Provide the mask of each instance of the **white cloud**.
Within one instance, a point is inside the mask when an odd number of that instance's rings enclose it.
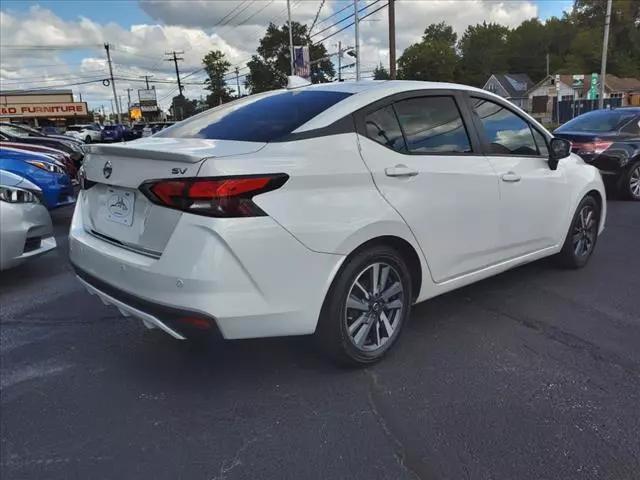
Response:
[[[80,82],[108,76],[103,42],[111,43],[116,76],[132,78],[151,73],[156,81],[175,81],[174,63],[164,61],[164,51],[184,50],[184,61],[179,64],[183,76],[201,68],[201,59],[211,49],[221,49],[233,65],[242,64],[253,55],[269,21],[282,25],[286,20],[286,2],[282,0],[250,2],[245,0],[213,1],[140,0],[139,5],[156,23],[132,25],[126,28],[114,23],[102,24],[82,16],[75,20],[63,20],[48,8],[33,6],[25,13],[0,11],[0,37],[2,60],[0,68],[0,85],[3,89],[28,88],[44,85],[54,86]],[[537,7],[530,0],[469,0],[461,1],[437,0],[400,0],[396,2],[397,54],[419,39],[427,24],[445,21],[460,35],[468,25],[487,21],[512,26],[537,15]],[[364,71],[371,71],[378,62],[388,64],[387,8],[383,9],[361,23],[361,60]],[[111,90],[99,82],[71,87],[93,106],[104,104],[108,107]],[[294,20],[311,25],[321,0],[292,0],[292,16]],[[329,0],[323,7],[315,33],[351,13],[350,8],[323,22],[330,15],[349,5],[348,1]],[[339,39],[345,45],[353,45],[353,27],[327,40],[324,45],[333,52]],[[194,98],[204,93],[201,86],[188,84],[203,81],[203,73],[185,79],[187,96]],[[176,89],[175,84],[157,83],[158,95],[165,109]],[[117,80],[117,86],[126,103],[126,88],[139,89],[144,84],[127,80]],[[318,40],[349,24],[350,19],[314,38]],[[5,47],[9,45],[50,46],[46,48],[17,49]],[[82,61],[68,63],[69,52],[80,53]],[[361,16],[385,4],[383,0],[367,9]],[[78,3],[78,14],[83,16],[82,3]],[[371,4],[374,0],[362,1],[361,5]],[[354,76],[346,72],[346,78]]]

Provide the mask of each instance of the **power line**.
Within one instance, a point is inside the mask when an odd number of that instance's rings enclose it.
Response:
[[[236,13],[231,17],[227,19],[227,21],[221,26],[224,26],[229,25],[229,24],[233,19],[238,17],[238,15],[239,15],[245,11],[254,3],[255,3],[255,0],[251,0],[247,5]]]
[[[324,5],[326,0],[321,0],[321,2],[314,19],[310,28],[309,29],[309,34],[311,33],[317,22],[321,11]]]
[[[99,79],[80,82],[71,83],[58,85],[49,85],[42,87],[32,87],[28,89],[21,89],[21,91],[25,92],[42,91],[46,91],[55,90],[66,87],[74,86],[83,85],[100,82],[103,82],[104,79]]]
[[[216,28],[218,26],[231,14],[235,11],[242,5],[247,2],[244,0],[239,4],[237,5],[224,16],[214,25],[213,26],[212,28]]]
[[[330,38],[347,29],[355,24],[355,22],[353,22],[348,25],[327,36],[320,40],[315,42],[313,45],[318,45]],[[379,11],[384,8],[388,5],[386,2],[385,4],[365,15],[359,18],[359,22]],[[381,0],[376,0],[375,2],[363,8],[367,8]],[[362,9],[358,10],[362,12]]]
[[[270,0],[270,1],[266,3],[263,7],[259,9],[244,20],[236,25],[234,26],[241,26],[245,24],[247,22],[265,9],[275,1],[276,0]]]
[[[42,76],[38,77],[27,77],[23,79],[19,80],[15,80],[10,81],[0,80],[0,84],[5,85],[10,85],[23,84],[47,82],[56,81],[70,81],[80,79],[94,78],[98,78],[97,73],[103,73],[106,75],[106,71],[99,71],[91,75],[68,75],[59,77],[55,77],[43,78]]]
[[[355,12],[354,12],[331,25],[310,36],[309,38],[312,38],[316,36],[347,20],[355,16]],[[381,1],[382,0],[376,0],[371,3],[366,5],[358,10],[358,12],[361,12]],[[355,22],[351,24],[352,25],[356,24],[355,23]]]
[[[324,23],[328,20],[336,16],[342,12],[350,8],[351,8],[351,4],[347,4],[346,6],[334,13],[325,18],[316,24],[319,25]]]
[[[16,50],[62,50],[83,49],[98,48],[102,47],[102,44],[71,45],[23,45],[1,44],[0,47],[1,48]]]

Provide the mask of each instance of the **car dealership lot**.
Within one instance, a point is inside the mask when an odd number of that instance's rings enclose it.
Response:
[[[59,245],[58,251],[0,275],[1,471],[2,478],[154,478],[158,479],[323,478],[564,478],[633,478],[640,470],[640,312],[638,300],[640,289],[640,208],[637,203],[610,201],[607,227],[587,268],[577,271],[558,270],[549,259],[526,266],[416,306],[398,347],[382,363],[364,370],[339,370],[317,354],[310,338],[284,338],[215,343],[207,350],[174,340],[158,331],[147,331],[139,322],[122,318],[114,308],[104,306],[77,284],[66,257],[66,236],[71,208],[52,212]]]

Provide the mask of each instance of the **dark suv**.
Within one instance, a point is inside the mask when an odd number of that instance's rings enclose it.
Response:
[[[584,160],[600,169],[605,184],[626,198],[640,201],[640,107],[621,107],[623,108],[596,110],[583,114],[566,123],[554,131],[555,136],[569,140],[572,144],[572,151],[581,156]]]

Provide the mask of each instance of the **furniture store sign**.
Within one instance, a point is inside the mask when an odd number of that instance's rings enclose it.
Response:
[[[83,116],[87,116],[87,104],[84,102],[70,102],[68,103],[54,103],[12,104],[0,105],[0,116],[9,117],[58,117]]]

